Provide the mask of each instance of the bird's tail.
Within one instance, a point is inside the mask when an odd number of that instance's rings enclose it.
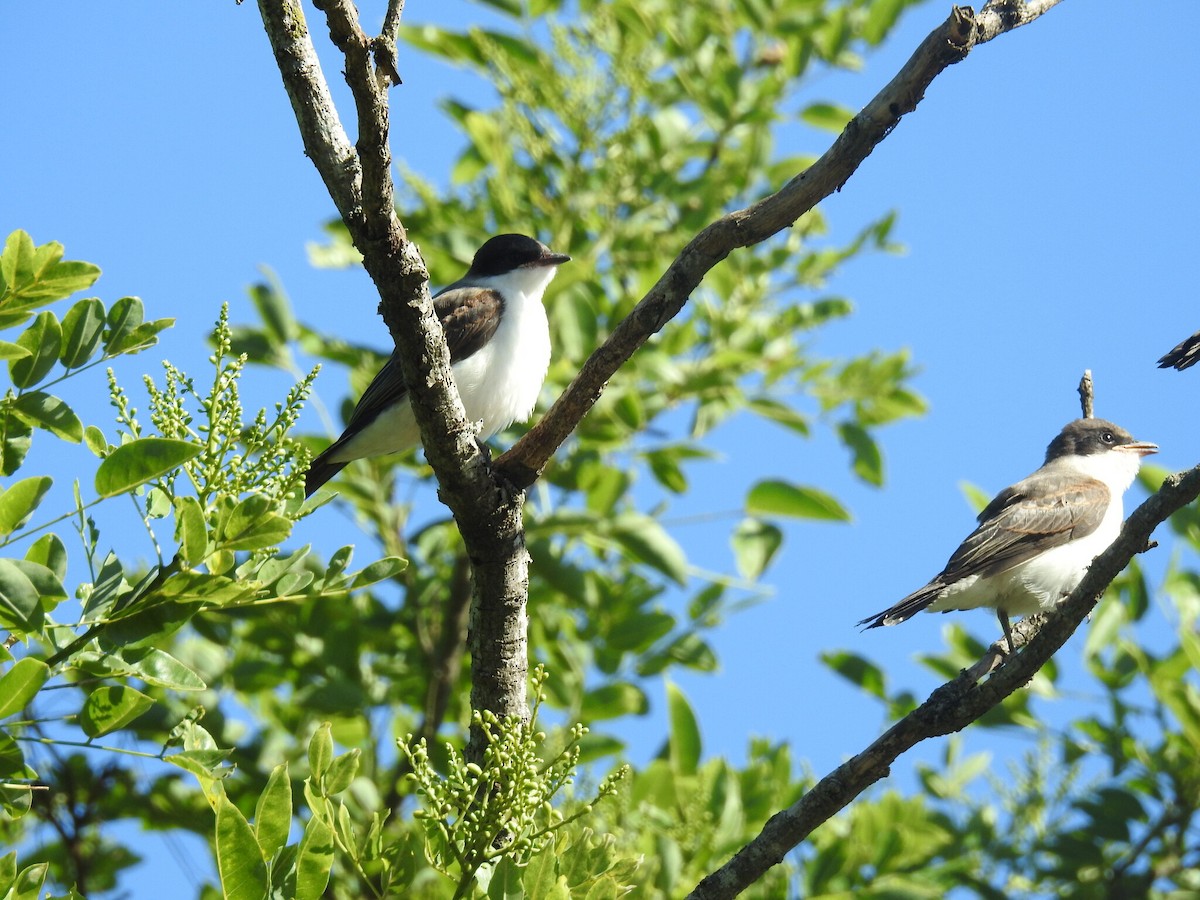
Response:
[[[336,462],[328,460],[329,450],[327,450],[313,460],[305,476],[305,494],[306,498],[311,495],[341,470],[348,463],[344,462]]]
[[[934,581],[907,596],[891,607],[884,611],[861,620],[857,624],[866,628],[895,625],[904,622],[919,612],[923,611],[934,602],[945,588],[944,584]]]
[[[1199,331],[1183,341],[1158,360],[1158,367],[1163,368],[1173,367],[1181,371],[1190,367],[1200,361],[1200,333]]]

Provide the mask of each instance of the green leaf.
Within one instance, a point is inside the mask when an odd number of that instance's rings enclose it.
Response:
[[[656,610],[644,611],[638,610],[627,613],[621,618],[614,622],[608,633],[608,645],[611,649],[628,652],[640,652],[645,650],[658,640],[670,633],[675,624],[675,617],[668,613]]]
[[[558,874],[557,855],[552,844],[530,858],[520,882],[527,900],[570,900],[569,887],[564,877],[561,881]]]
[[[354,574],[350,588],[357,589],[392,578],[405,570],[408,566],[408,561],[398,557],[386,557],[372,563],[358,572]]]
[[[303,836],[300,842],[296,868],[297,867],[295,900],[320,900],[327,886],[334,859],[333,832],[323,818],[314,815],[306,823]]]
[[[66,577],[67,555],[63,542],[55,534],[51,533],[42,536],[31,545],[25,556],[26,561],[44,566],[51,571],[60,583]]]
[[[203,510],[197,498],[189,496],[175,498],[176,522],[176,537],[180,546],[180,552],[185,562],[192,566],[199,565],[205,557],[208,544],[207,524]]]
[[[23,394],[16,398],[12,408],[13,414],[30,426],[40,428],[72,443],[80,443],[83,437],[83,425],[72,409],[59,398],[41,391],[34,391]]]
[[[106,356],[111,356],[139,351],[155,344],[157,334],[174,324],[174,319],[166,318],[144,323],[144,307],[141,300],[135,297],[124,297],[117,301],[109,310],[106,319],[106,329],[104,333],[104,351]]]
[[[105,309],[100,300],[93,298],[78,301],[68,312],[62,323],[63,338],[60,360],[67,369],[77,368],[87,363],[99,345],[105,323]]]
[[[523,12],[521,0],[479,0],[484,4],[507,14],[515,18],[520,18]]]
[[[87,425],[84,430],[84,441],[89,451],[99,458],[103,459],[109,450],[109,445],[102,430],[93,425]]]
[[[274,546],[286,540],[293,524],[284,516],[270,512],[273,502],[263,494],[250,494],[241,500],[223,521],[220,528],[220,546],[227,550],[253,550]]]
[[[14,849],[0,858],[0,892],[7,892],[16,878],[16,852]]]
[[[731,537],[731,541],[739,574],[745,579],[756,580],[761,576],[783,543],[782,531],[776,526],[758,519],[748,518],[738,524]]]
[[[62,335],[60,323],[53,313],[45,311],[38,314],[31,325],[18,337],[17,344],[30,352],[28,356],[9,360],[9,370],[13,385],[22,389],[30,387],[43,380],[57,362],[61,345]]]
[[[486,894],[487,900],[526,900],[521,878],[522,870],[512,858],[506,856],[501,859],[492,871]]]
[[[280,346],[296,339],[299,335],[299,329],[287,297],[273,272],[266,271],[268,283],[253,285],[250,290],[251,298],[263,322],[266,334],[273,345]]]
[[[805,108],[800,114],[800,118],[808,124],[814,127],[834,133],[840,133],[846,125],[854,116],[853,111],[836,105],[825,103],[814,103]]]
[[[32,355],[30,351],[18,344],[7,341],[0,341],[0,361],[14,360],[28,357]]]
[[[352,782],[358,771],[361,753],[358,748],[336,757],[332,760],[325,775],[323,789],[326,796],[333,796],[347,789]]]
[[[177,691],[198,691],[206,689],[206,685],[202,678],[192,669],[165,651],[153,648],[124,648],[119,655],[134,675],[149,684]]]
[[[746,507],[747,513],[753,515],[777,515],[833,521],[850,521],[850,515],[835,498],[816,488],[796,485],[780,480],[764,480],[755,484],[747,496]]]
[[[692,775],[696,773],[701,753],[701,740],[698,724],[693,711],[685,696],[676,684],[667,682],[668,715],[670,724],[669,739],[669,757],[672,769],[678,775]]]
[[[13,629],[22,633],[35,632],[40,628],[44,613],[38,591],[31,579],[18,565],[16,560],[8,559],[0,559],[0,627]]]
[[[37,476],[18,481],[0,494],[0,535],[7,536],[25,524],[36,509],[52,484],[52,479],[47,476]]]
[[[8,561],[28,579],[38,594],[42,608],[47,611],[51,609],[66,598],[67,594],[60,578],[48,567],[27,559],[12,559]]]
[[[647,451],[645,457],[655,478],[662,486],[675,493],[680,494],[686,492],[689,484],[680,464],[678,455],[668,450]]]
[[[17,742],[5,731],[0,730],[0,781],[18,778],[28,777],[30,772],[26,765],[23,753]]]
[[[21,710],[30,702],[50,676],[49,667],[41,660],[30,657],[26,657],[17,661],[0,679],[0,719],[15,714]]]
[[[134,330],[144,322],[144,306],[138,297],[123,297],[114,303],[108,311],[104,338],[106,355],[114,355],[120,352],[121,347],[128,343]]]
[[[121,340],[106,346],[106,352],[130,354],[139,352],[157,344],[157,335],[168,328],[172,327],[175,322],[175,318],[162,318],[140,324]]]
[[[605,874],[593,881],[581,900],[618,900],[628,892],[628,888],[610,875]]]
[[[972,510],[977,514],[983,510],[990,502],[992,496],[984,490],[976,485],[965,481],[960,481],[959,487]]]
[[[291,825],[292,807],[292,793],[287,761],[276,766],[272,771],[265,787],[256,804],[254,828],[256,840],[266,860],[272,859],[286,844]]]
[[[269,888],[266,864],[253,831],[243,815],[221,790],[218,795],[216,813],[216,854],[222,891],[226,900],[262,900],[267,896]]]
[[[896,22],[901,12],[912,0],[874,0],[868,7],[867,15],[862,27],[863,38],[872,46],[880,44]]]
[[[853,471],[859,478],[872,485],[880,487],[883,483],[883,464],[882,455],[878,445],[866,430],[854,423],[846,422],[838,425],[838,432],[842,441],[853,453]]]
[[[827,667],[870,694],[880,699],[886,699],[886,677],[879,667],[860,655],[844,651],[820,653],[820,658]]]
[[[613,521],[611,534],[634,559],[655,569],[681,585],[687,579],[687,560],[683,550],[658,522],[648,516],[626,512]]]
[[[330,723],[325,722],[318,727],[310,740],[308,748],[308,760],[312,777],[317,783],[323,779],[333,758],[333,746]]]
[[[103,685],[90,693],[79,716],[80,727],[88,736],[93,738],[124,727],[149,710],[155,704],[152,698],[130,687],[123,685]]]
[[[12,414],[10,409],[7,415],[2,415],[0,419],[0,430],[3,434],[3,443],[0,447],[0,453],[2,457],[0,468],[0,474],[10,476],[20,467],[29,449],[31,442],[32,429],[16,416]]]
[[[50,242],[35,248],[30,236],[25,231],[17,230],[9,234],[0,257],[0,311],[7,312],[25,307],[49,303],[91,286],[100,275],[100,269],[89,263],[73,261],[61,261],[64,249],[58,242]]]
[[[649,702],[641,688],[629,682],[622,681],[601,686],[586,692],[582,700],[580,717],[585,721],[592,722],[635,714],[644,714],[649,708]]]
[[[5,900],[39,900],[49,868],[49,863],[43,862],[26,867],[17,877]]]
[[[219,778],[225,770],[223,763],[231,755],[232,750],[195,749],[182,751],[163,757],[163,761],[192,774],[203,783]]]
[[[133,441],[115,448],[109,456],[103,460],[97,470],[95,478],[95,488],[100,497],[111,497],[131,490],[178,467],[200,454],[204,449],[203,445],[175,439],[149,437]]]

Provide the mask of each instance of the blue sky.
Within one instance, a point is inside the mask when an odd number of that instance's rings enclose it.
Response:
[[[1153,361],[1200,324],[1193,277],[1196,209],[1200,204],[1193,103],[1200,76],[1193,38],[1200,30],[1200,5],[1182,0],[1136,6],[1111,0],[1068,0],[1037,22],[984,46],[934,81],[924,101],[824,206],[836,242],[890,209],[900,213],[894,236],[908,252],[855,259],[827,288],[855,301],[856,314],[818,333],[813,350],[832,357],[907,346],[921,371],[915,385],[930,402],[929,415],[882,431],[888,482],[876,490],[851,479],[843,452],[827,433],[805,443],[740,418],[714,437],[728,464],[708,470],[667,518],[736,505],[755,478],[777,473],[833,491],[852,509],[852,525],[789,524],[783,555],[767,575],[774,597],[734,618],[713,638],[722,667],[718,675],[680,678],[701,719],[706,753],[741,758],[751,734],[787,739],[818,774],[865,746],[882,726],[882,709],[817,663],[820,652],[852,648],[883,664],[892,683],[923,695],[937,682],[914,658],[941,649],[948,617],[922,616],[896,628],[859,634],[854,622],[891,604],[934,574],[973,523],[959,483],[966,480],[992,493],[1036,468],[1051,436],[1079,412],[1075,386],[1084,367],[1096,375],[1097,413],[1162,446],[1157,463],[1176,470],[1199,461],[1195,413],[1200,374],[1158,371]],[[132,4],[59,4],[55,22],[44,5],[8,4],[0,13],[0,92],[9,125],[0,147],[0,233],[23,227],[39,242],[60,240],[71,258],[96,262],[105,272],[94,291],[108,302],[126,294],[142,296],[151,315],[179,319],[157,349],[125,364],[120,371],[130,385],[162,357],[199,372],[207,352],[202,342],[223,300],[232,303],[234,321],[251,318],[245,289],[265,263],[277,271],[304,320],[354,341],[388,343],[368,281],[361,273],[314,271],[304,255],[333,209],[301,145],[253,3]],[[406,84],[393,91],[393,155],[428,178],[444,182],[460,141],[434,105],[443,96],[487,97],[475,79],[407,53],[400,67]],[[827,75],[803,97],[860,108],[948,10],[928,4],[913,11],[858,75]],[[696,558],[728,553],[728,524],[680,527],[675,534]],[[664,730],[661,688],[650,718],[625,729],[638,758],[654,752]],[[406,22],[466,23],[474,6],[409,2]],[[1029,738],[978,731],[968,734],[968,748],[1008,756],[1029,746]],[[785,133],[791,152],[820,153],[830,137],[798,127]],[[989,613],[953,616],[985,640],[999,630]],[[328,372],[318,384],[324,402],[334,404],[345,390],[344,374]],[[1058,657],[1068,673],[1080,670],[1081,634]],[[258,372],[265,402],[285,389],[281,379]],[[937,761],[944,746],[938,741],[911,753],[912,759]],[[1159,610],[1146,640],[1166,640],[1168,625]],[[1171,550],[1165,542],[1145,563],[1158,572]],[[1064,719],[1078,710],[1061,701],[1043,710]],[[86,458],[60,452],[65,477]]]

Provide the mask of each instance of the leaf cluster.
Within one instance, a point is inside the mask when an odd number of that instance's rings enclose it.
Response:
[[[413,816],[426,828],[425,855],[431,865],[458,884],[455,896],[469,896],[474,881],[491,896],[500,890],[507,897],[515,886],[527,895],[545,895],[560,887],[583,894],[605,885],[615,894],[627,889],[623,879],[632,875],[632,861],[626,861],[618,867],[601,852],[595,861],[606,863],[597,871],[577,870],[575,879],[553,869],[561,834],[568,834],[568,827],[591,813],[594,804],[615,794],[627,769],[619,768],[600,782],[591,801],[573,804],[574,809],[566,814],[553,804],[556,797],[575,777],[580,757],[580,742],[588,729],[578,724],[567,731],[562,748],[548,760],[541,758],[547,737],[537,726],[537,710],[544,698],[545,670],[540,667],[533,673],[534,708],[529,722],[509,719],[502,722],[489,711],[476,712],[474,724],[483,730],[487,743],[480,763],[467,763],[452,745],[447,746],[446,776],[441,776],[430,761],[426,741],[407,736],[400,746],[412,770],[408,775],[423,803]],[[539,856],[541,865],[530,865]]]
[[[201,394],[185,374],[167,362],[165,388],[147,379],[152,430],[144,429],[128,396],[109,369],[109,396],[118,420],[113,443],[96,424],[84,424],[66,403],[41,390],[117,356],[150,347],[172,320],[145,321],[137,298],[123,298],[106,311],[100,299],[79,300],[61,321],[44,307],[92,284],[100,271],[90,264],[64,261],[58,243],[36,247],[24,232],[13,233],[0,254],[0,317],[9,328],[31,323],[7,348],[11,385],[3,402],[4,458],[15,468],[26,462],[31,427],[86,446],[99,459],[92,482],[96,498],[86,500],[80,480],[75,480],[73,509],[38,526],[28,524],[53,485],[48,475],[23,478],[0,493],[0,547],[37,535],[22,558],[0,558],[0,624],[9,634],[0,651],[0,797],[6,816],[3,827],[14,837],[44,821],[59,836],[39,849],[43,861],[7,878],[14,896],[39,889],[49,870],[52,881],[84,890],[106,890],[137,858],[96,833],[92,822],[128,816],[130,799],[143,791],[119,762],[93,767],[76,747],[156,759],[211,782],[230,756],[197,723],[206,711],[195,699],[210,688],[202,663],[171,645],[178,635],[204,631],[196,616],[228,616],[255,606],[344,598],[353,590],[395,576],[404,561],[386,558],[358,572],[348,571],[352,550],[346,547],[324,565],[305,547],[282,554],[276,550],[311,507],[303,505],[301,485],[307,454],[289,435],[316,371],[301,379],[270,416],[262,410],[247,424],[237,390],[246,359],[231,356],[225,311],[216,325],[212,388]],[[150,565],[105,549],[92,507],[117,497],[132,501],[157,559]],[[83,553],[70,562],[66,541],[50,528],[71,521]],[[28,418],[30,396],[55,415],[45,421]],[[138,741],[104,745],[98,739],[121,733]],[[177,781],[165,770],[156,782],[172,790]]]

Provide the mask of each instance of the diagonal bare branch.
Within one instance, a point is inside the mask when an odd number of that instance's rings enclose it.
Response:
[[[801,216],[844,185],[870,153],[923,98],[925,90],[940,72],[965,58],[974,47],[1037,18],[1060,0],[993,0],[977,16],[970,7],[955,7],[948,19],[926,37],[896,76],[851,120],[823,156],[777,191],[748,207],[725,215],[705,228],[688,243],[649,292],[590,357],[569,386],[540,421],[497,461],[497,467],[514,485],[525,487],[535,481],[548,461],[598,399],[606,383],[649,337],[661,329],[681,310],[706,273],[736,249],[756,244],[791,226]]]
[[[871,745],[824,777],[797,801],[768,820],[761,833],[718,870],[705,877],[689,895],[689,900],[729,900],[758,879],[812,832],[876,782],[887,776],[899,755],[921,741],[963,729],[1026,684],[1075,631],[1110,584],[1136,554],[1145,550],[1153,530],[1173,513],[1200,496],[1200,466],[1168,477],[1160,489],[1130,515],[1116,541],[1094,561],[1083,579],[1056,611],[1044,617],[1044,623],[1022,651],[980,682],[997,650],[994,646],[980,663],[935,690],[921,706],[896,723]]]

